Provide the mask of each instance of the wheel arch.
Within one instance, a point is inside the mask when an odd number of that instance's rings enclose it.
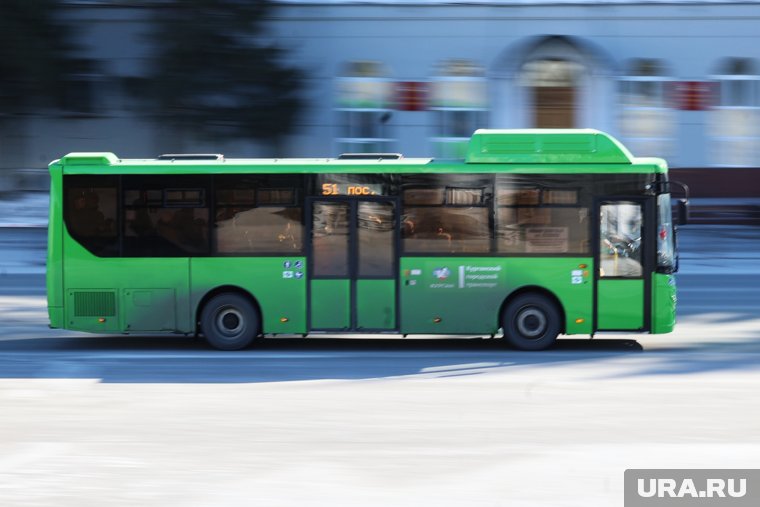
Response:
[[[198,303],[195,309],[195,331],[197,335],[200,331],[200,326],[201,312],[210,299],[220,294],[227,293],[232,293],[240,295],[246,298],[253,304],[259,315],[260,321],[260,334],[264,334],[264,317],[261,306],[256,298],[247,290],[235,285],[222,285],[207,291]]]
[[[558,297],[551,291],[545,288],[537,286],[530,285],[518,288],[506,296],[499,308],[497,316],[497,328],[501,326],[501,321],[505,308],[516,298],[525,294],[539,294],[546,297],[554,303],[560,314],[561,325],[560,328],[560,333],[563,334],[566,332],[566,315],[564,307]]]

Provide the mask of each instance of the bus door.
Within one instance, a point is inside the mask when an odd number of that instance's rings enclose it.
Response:
[[[650,203],[644,198],[615,198],[599,200],[596,206],[597,226],[595,256],[596,308],[594,329],[615,331],[620,330],[648,330],[650,326],[650,277],[652,269],[652,259],[648,252],[650,247],[647,226],[653,219],[650,215]]]
[[[395,199],[366,197],[311,198],[308,206],[310,230],[309,253],[309,314],[311,330],[338,331],[392,331],[398,329],[397,317],[398,229],[398,206]]]

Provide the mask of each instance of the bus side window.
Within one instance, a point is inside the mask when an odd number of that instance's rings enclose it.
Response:
[[[216,213],[214,225],[214,252],[221,254],[288,254],[301,253],[303,248],[303,208],[298,204],[300,177],[292,175],[222,175],[216,177]]]
[[[207,208],[193,208],[184,207],[171,209],[163,209],[158,218],[156,229],[159,235],[189,253],[202,253],[207,251],[208,239],[208,224],[206,218],[208,212]]]
[[[209,178],[205,176],[177,175],[171,177],[152,175],[143,176],[124,176],[122,180],[123,192],[123,256],[179,257],[208,255],[209,251],[208,227],[210,210],[208,200],[208,187]]]
[[[464,252],[483,253],[488,252],[490,248],[489,222],[488,218],[489,208],[484,206],[460,206],[454,207],[436,206],[434,207],[406,207],[404,212],[403,229],[404,251],[414,253],[436,253]]]
[[[490,199],[492,194],[491,177],[482,175],[415,175],[406,177],[405,183],[407,187],[402,191],[403,201],[402,239],[404,251],[408,253],[489,253],[491,244],[490,213]]]
[[[66,176],[65,181],[65,222],[68,231],[80,244],[92,253],[99,256],[118,256],[118,241],[116,223],[116,178],[100,176]]]
[[[589,238],[590,234],[589,213],[590,198],[587,193],[581,193],[579,178],[554,175],[536,175],[528,177],[521,175],[499,175],[497,179],[494,220],[495,218],[496,250],[501,253],[528,254],[589,254],[590,250]]]

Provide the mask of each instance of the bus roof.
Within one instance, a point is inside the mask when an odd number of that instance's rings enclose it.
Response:
[[[525,129],[521,130],[477,130],[470,140],[465,161],[446,161],[427,158],[406,158],[381,154],[371,158],[352,156],[341,158],[289,159],[226,159],[220,155],[206,155],[195,157],[188,155],[164,156],[154,159],[121,159],[112,153],[71,153],[51,163],[51,167],[60,166],[66,174],[195,174],[220,173],[489,173],[667,173],[667,166],[664,160],[656,158],[636,158],[616,139],[605,133],[591,129]]]

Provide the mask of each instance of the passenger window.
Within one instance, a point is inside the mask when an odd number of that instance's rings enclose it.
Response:
[[[403,220],[404,251],[411,253],[484,253],[490,250],[489,208],[485,207],[406,207]]]
[[[303,248],[303,221],[302,208],[296,205],[298,189],[294,184],[302,182],[300,177],[290,175],[275,177],[264,175],[228,175],[216,177],[216,210],[214,234],[215,251],[220,254],[288,254],[301,253]],[[290,187],[283,186],[290,183]]]
[[[491,209],[493,176],[472,174],[454,175],[426,175],[406,175],[403,180],[403,209],[401,221],[403,250],[407,253],[426,254],[426,253],[469,254],[489,253],[491,249]]]
[[[448,188],[446,192],[446,204],[453,205],[479,205],[483,203],[484,195],[483,189],[453,188]]]
[[[173,206],[196,207],[200,208],[204,207],[205,197],[205,193],[203,189],[166,189],[165,194],[166,206]]]
[[[209,208],[205,197],[208,178],[192,176],[176,176],[171,178],[146,176],[135,177],[129,176],[123,179],[124,193],[124,229],[123,252],[124,256],[169,257],[198,256],[207,255],[209,251],[208,226]]]
[[[66,176],[65,183],[64,216],[67,229],[70,235],[89,251],[97,256],[117,256],[119,247],[118,240],[117,217],[117,181],[115,177],[93,176]]]
[[[292,189],[259,189],[257,193],[258,198],[257,203],[260,205],[294,205],[295,193]]]
[[[553,253],[566,254],[571,253],[584,254],[588,253],[588,208],[510,207],[499,207],[496,214],[497,251],[507,253]]]
[[[444,203],[445,189],[442,187],[432,188],[412,188],[404,190],[403,195],[405,205],[441,205]]]
[[[222,253],[297,253],[302,251],[302,213],[300,207],[285,207],[273,206],[259,207],[234,206],[217,208],[215,223],[216,231],[216,251]]]
[[[495,212],[496,252],[515,254],[569,254],[588,255],[590,251],[588,205],[581,205],[580,191],[576,188],[566,188],[572,185],[577,185],[577,181],[553,175],[527,177],[520,175],[506,175],[497,177],[496,208]]]

